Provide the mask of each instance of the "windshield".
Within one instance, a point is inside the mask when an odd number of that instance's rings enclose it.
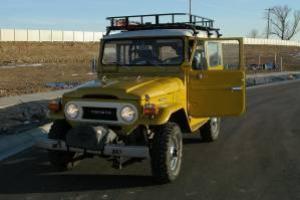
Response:
[[[104,51],[102,60],[102,64],[107,65],[130,66],[153,66],[176,65],[180,65],[183,61],[183,40],[179,39],[132,39],[130,40],[118,40],[106,41],[104,45]]]

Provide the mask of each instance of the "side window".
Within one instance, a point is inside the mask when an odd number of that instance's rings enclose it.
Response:
[[[116,49],[117,45],[115,44],[108,44],[107,43],[106,48],[103,55],[102,63],[105,64],[115,63],[115,62],[117,59],[117,51]]]
[[[207,45],[208,56],[209,62],[209,66],[212,67],[220,66],[222,64],[221,59],[221,54],[219,46],[219,43],[215,42],[208,42]]]
[[[192,65],[193,69],[198,70],[202,70],[207,69],[206,59],[205,55],[205,51],[204,42],[202,41],[200,42],[198,42],[193,59],[193,61]]]

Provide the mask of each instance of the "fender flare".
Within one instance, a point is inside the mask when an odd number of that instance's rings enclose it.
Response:
[[[178,104],[172,104],[174,105],[169,105],[165,107],[161,108],[160,107],[159,113],[152,121],[151,119],[151,124],[154,125],[160,125],[164,124],[168,122],[172,115],[173,114],[182,109],[183,109],[182,105]]]

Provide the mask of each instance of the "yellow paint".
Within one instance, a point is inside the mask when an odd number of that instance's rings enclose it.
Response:
[[[210,119],[208,118],[195,118],[190,116],[189,119],[189,124],[192,131],[191,130],[192,134],[194,132],[207,122]]]
[[[222,65],[208,68],[208,70],[192,70],[192,60],[186,60],[181,66],[155,67],[146,67],[118,68],[117,66],[105,71],[103,66],[99,65],[98,71],[100,81],[104,74],[107,78],[104,85],[99,85],[99,81],[65,94],[62,101],[64,106],[70,100],[80,101],[86,95],[109,95],[117,97],[113,100],[101,99],[85,99],[85,101],[114,102],[126,102],[131,103],[137,107],[140,117],[133,125],[123,126],[122,129],[128,134],[139,125],[160,125],[168,122],[172,114],[179,110],[184,110],[185,114],[182,119],[187,118],[190,130],[193,132],[207,122],[210,117],[237,116],[245,112],[245,81],[243,47],[242,39],[238,38],[231,38],[240,42],[240,69],[233,71],[224,69]],[[155,104],[159,109],[158,114],[152,118],[142,115],[143,107],[147,102],[145,96],[151,97],[148,103]],[[190,40],[202,40],[206,41],[213,40],[227,40],[225,39],[201,39],[193,37],[184,37],[186,46]],[[51,119],[59,119],[64,118],[63,112],[56,114],[50,114]],[[234,92],[234,88],[242,88]],[[194,55],[195,45],[191,54]],[[100,55],[103,48],[100,48]],[[76,125],[74,122],[70,124]]]
[[[212,66],[214,67],[208,66],[208,70],[212,71],[219,70],[223,70],[224,68],[224,66],[223,65],[220,65],[216,66]]]

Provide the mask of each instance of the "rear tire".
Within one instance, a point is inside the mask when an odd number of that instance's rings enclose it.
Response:
[[[56,170],[61,171],[65,171],[71,168],[72,166],[72,162],[75,156],[75,153],[71,152],[49,150],[48,152],[48,156],[50,163],[54,166]],[[49,139],[61,140],[65,141],[67,132],[71,129],[71,126],[64,120],[56,120],[51,127],[48,136]]]
[[[158,127],[154,130],[154,137],[150,148],[152,173],[154,178],[157,182],[162,184],[171,182],[175,180],[178,176],[180,172],[182,159],[182,134],[179,126],[176,123],[170,122],[166,124]]]
[[[220,122],[221,122],[220,118],[211,118],[204,126],[200,128],[200,133],[203,140],[203,141],[208,142],[212,142],[218,139],[220,131]]]

